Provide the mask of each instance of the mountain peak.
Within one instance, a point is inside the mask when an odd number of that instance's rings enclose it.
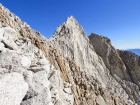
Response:
[[[71,16],[68,17],[66,22],[69,21],[76,21],[75,17],[71,15]]]
[[[86,37],[86,34],[83,28],[78,22],[75,18],[75,17],[71,15],[71,16],[68,17],[65,22],[64,22],[58,26],[53,36],[51,37],[55,37],[56,36],[57,37],[61,35],[61,36],[64,35],[64,36],[71,35],[77,36],[81,35],[79,36],[84,35],[82,36]]]
[[[76,18],[72,15],[67,18],[68,19],[74,19]]]
[[[76,20],[74,16],[73,17],[72,15],[68,17],[65,23],[66,24],[68,25],[66,26],[72,26],[73,28],[78,25],[79,25],[78,21]]]

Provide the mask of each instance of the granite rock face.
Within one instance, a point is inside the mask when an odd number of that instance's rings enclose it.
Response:
[[[89,38],[87,36],[83,29],[75,19],[72,15],[71,17],[68,18],[66,22],[62,23],[56,30],[56,31],[53,36],[49,39],[49,43],[52,45],[56,46],[62,54],[66,60],[64,63],[66,65],[64,65],[66,69],[63,71],[67,72],[64,74],[63,72],[63,77],[65,74],[64,81],[69,81],[70,83],[73,82],[72,85],[72,90],[74,91],[75,103],[77,105],[80,103],[85,105],[87,104],[92,105],[97,104],[102,105],[107,104],[105,105],[118,104],[123,104],[127,103],[128,105],[127,101],[121,101],[129,99],[129,95],[126,90],[122,87],[122,84],[118,81],[124,79],[122,78],[121,78],[123,74],[121,70],[123,68],[125,68],[125,65],[121,65],[118,61],[123,62],[119,56],[118,53],[116,56],[109,53],[109,49],[114,50],[117,54],[117,52],[114,47],[110,47],[112,45],[110,44],[106,46],[106,43],[103,44],[103,47],[101,47],[101,54],[102,52],[104,57],[105,57],[104,53],[108,53],[108,56],[112,56],[114,57],[118,56],[119,59],[115,62],[117,66],[116,73],[118,73],[118,75],[120,75],[119,79],[116,79],[118,76],[114,74],[115,75],[113,75],[110,69],[107,64],[107,61],[105,61],[103,57],[99,54],[95,47],[92,43],[92,40]],[[101,42],[102,38],[100,35],[101,40],[97,40],[100,44]],[[115,104],[113,100],[117,100]],[[109,98],[111,97],[115,97],[113,99]],[[125,99],[120,99],[120,97],[122,97]],[[65,78],[66,77],[73,77],[71,78]],[[108,62],[109,66],[111,62]],[[69,66],[67,68],[67,62]],[[116,65],[111,65],[112,66],[114,67]],[[109,97],[104,97],[107,95]],[[101,93],[105,93],[104,95]],[[102,100],[101,102],[98,100]],[[99,46],[98,48],[100,48],[100,45]],[[108,48],[109,45],[110,48]],[[92,89],[93,87],[94,91]],[[68,62],[71,61],[73,62]]]
[[[121,51],[117,50],[111,45],[111,41],[107,38],[96,34],[92,34],[88,37],[83,29],[73,16],[68,17],[66,21],[59,26],[54,34],[51,38],[47,39],[42,35],[38,32],[34,30],[26,23],[21,21],[21,19],[12,13],[7,9],[4,6],[0,5],[0,92],[1,96],[0,101],[0,105],[140,105],[139,80],[140,75],[139,70],[139,56],[136,55],[129,52]]]
[[[93,46],[94,46],[95,50],[97,53],[97,54],[101,56],[104,61],[104,62],[106,66],[110,71],[111,74],[115,79],[122,87],[126,92],[130,98],[134,101],[134,100],[140,103],[140,101],[139,96],[140,98],[139,89],[139,80],[136,78],[139,78],[139,56],[136,55],[130,52],[124,51],[118,51],[111,45],[111,41],[107,38],[96,34],[92,33],[89,37]]]

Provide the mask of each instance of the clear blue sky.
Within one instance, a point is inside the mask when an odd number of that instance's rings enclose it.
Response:
[[[48,38],[51,37],[55,30],[58,25],[65,21],[68,16],[73,15],[83,27],[88,35],[92,32],[103,35],[109,37],[112,41],[113,45],[117,48],[123,49],[134,48],[140,48],[140,0],[0,0],[0,2],[12,12],[19,16],[22,20],[26,22],[33,28],[37,30],[42,33],[42,34]]]

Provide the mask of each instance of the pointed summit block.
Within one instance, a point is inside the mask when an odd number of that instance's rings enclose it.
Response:
[[[60,25],[59,25],[54,34],[52,37],[65,36],[69,37],[67,36],[71,35],[72,37],[74,34],[75,38],[77,36],[81,36],[81,35],[85,37],[87,37],[86,33],[84,32],[83,28],[74,17],[75,16],[72,16],[68,17],[66,21]],[[52,39],[51,37],[50,39]]]
[[[66,23],[67,24],[71,25],[78,24],[77,20],[73,17],[75,16],[71,16],[67,18]]]
[[[83,27],[81,26],[75,18],[74,16],[69,16],[71,17],[68,17],[65,23],[66,26],[72,29],[78,29],[80,31],[84,31]]]
[[[67,21],[72,21],[70,20],[74,21],[72,20],[76,21],[75,17],[71,15],[71,17],[70,15],[67,19]]]
[[[87,58],[86,54],[91,51],[88,51],[89,41],[89,39],[84,31],[82,27],[78,22],[73,16],[71,16],[67,18],[66,22],[62,23],[57,29],[54,35],[48,40],[52,43],[57,46],[62,53],[63,51],[63,53],[65,57],[69,57],[69,59],[74,60],[76,63],[77,61],[78,66],[81,66],[82,68],[82,65],[87,63],[88,62],[87,60],[88,56]],[[83,59],[87,59],[85,60],[83,62]]]

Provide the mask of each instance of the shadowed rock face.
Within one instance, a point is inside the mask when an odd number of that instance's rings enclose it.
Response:
[[[139,84],[140,80],[140,57],[137,55],[133,53],[126,51],[119,51],[119,54],[126,66],[128,72],[133,82],[139,86],[140,89],[140,82]]]
[[[90,40],[95,49],[95,50],[99,56],[101,56],[104,61],[104,62],[106,66],[109,70],[111,74],[115,79],[115,80],[119,82],[123,88],[129,95],[129,96],[134,97],[131,99],[139,101],[140,103],[139,96],[140,98],[139,92],[139,88],[138,79],[135,79],[139,77],[139,74],[135,75],[135,74],[137,70],[138,73],[139,71],[139,65],[138,67],[139,58],[138,56],[130,52],[121,51],[117,51],[111,44],[111,42],[108,38],[92,33],[89,37]],[[136,71],[135,72],[135,73],[131,73],[132,70]],[[131,91],[130,91],[129,87],[130,88],[131,86]],[[130,61],[131,62],[126,62],[126,61]],[[133,63],[133,64],[131,63],[132,61]],[[134,94],[133,95],[133,96],[130,95]]]
[[[132,95],[136,97],[134,97],[136,101],[137,99],[139,104],[140,100],[139,101],[140,94],[140,89],[139,91],[140,87],[140,57],[137,55],[131,52],[127,51],[118,51],[120,56],[121,57],[123,61],[126,66],[127,71],[130,76],[131,79],[133,83],[134,83],[138,86],[134,88],[132,88],[131,94],[134,94]]]
[[[88,38],[83,28],[82,28],[73,16],[68,17],[66,21],[59,26],[54,34],[51,38],[47,39],[38,32],[30,28],[30,26],[24,22],[20,21],[22,20],[0,4],[0,85],[0,89],[1,96],[0,105],[66,105],[134,105],[135,102],[140,103],[139,88],[139,57],[134,55],[130,53],[126,53],[122,51],[117,51],[111,44],[111,42],[108,38],[94,34],[91,34]],[[6,97],[10,98],[10,101],[6,101]],[[18,95],[13,93],[18,91]],[[3,87],[6,87],[2,93]],[[15,86],[17,88],[10,89]],[[18,78],[15,81],[15,76]],[[5,92],[9,94],[5,95]],[[5,99],[5,101],[1,100]]]

